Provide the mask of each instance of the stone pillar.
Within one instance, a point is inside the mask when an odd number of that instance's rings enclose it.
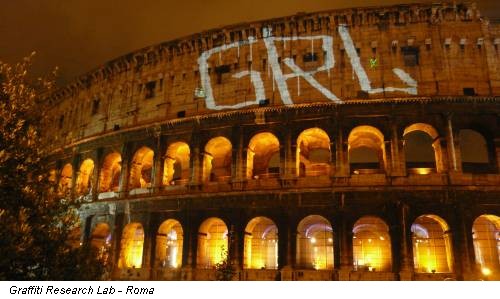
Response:
[[[496,138],[493,140],[494,150],[494,155],[493,157],[496,161],[496,170],[494,171],[498,172],[500,169],[500,138]]]
[[[439,149],[440,153],[440,158],[439,156],[436,160],[436,171],[439,173],[444,173],[448,171],[450,164],[451,166],[450,161],[448,153],[448,144],[446,138],[442,137],[438,137],[433,143],[433,146],[435,151]]]
[[[391,148],[392,158],[391,162],[392,168],[392,176],[406,176],[406,165],[404,147],[404,140],[399,138],[398,129],[396,120],[392,120],[391,125]]]
[[[291,248],[295,245],[296,241],[292,240],[297,237],[296,236],[295,228],[290,227],[287,222],[286,224],[284,221],[279,229],[278,242],[278,263],[280,267],[281,276],[281,280],[286,281],[293,280],[293,274],[294,258],[293,253],[296,251]]]
[[[337,128],[336,149],[336,169],[335,176],[340,177],[348,177],[350,172],[348,157],[348,143],[344,140],[344,136],[342,127],[338,126]]]
[[[448,156],[450,157],[449,161],[449,165],[448,169],[452,172],[462,172],[460,153],[459,141],[456,135],[455,135],[452,123],[452,114],[447,115],[446,124],[447,131],[446,132],[446,138],[448,145]]]
[[[197,188],[201,183],[202,161],[202,152],[200,149],[199,131],[194,129],[192,136],[190,147],[191,147],[190,168],[191,172],[189,185],[193,188]]]
[[[384,141],[385,154],[384,165],[384,170],[387,176],[391,176],[392,174],[392,165],[394,162],[393,160],[398,158],[393,156],[392,148],[392,144],[391,141]]]
[[[452,239],[453,253],[454,267],[453,271],[456,273],[459,280],[475,280],[479,278],[475,268],[475,258],[473,241],[472,236],[472,230],[473,220],[471,219],[466,207],[460,204],[456,210],[457,224],[452,230]]]
[[[350,280],[350,272],[352,271],[353,259],[352,236],[352,230],[348,223],[348,222],[344,213],[339,215],[339,228],[338,235],[339,235],[337,243],[339,243],[338,249],[339,253],[340,260],[339,271],[339,280],[344,281]]]
[[[155,138],[154,158],[152,170],[152,186],[155,193],[161,188],[164,168],[164,151],[165,153],[164,145],[165,143],[158,134]]]
[[[239,232],[244,230],[240,228],[236,225],[230,225],[228,235],[229,246],[229,250],[228,257],[236,273],[235,277],[233,277],[233,280],[241,280],[241,271],[243,263],[242,264],[243,258],[243,253],[242,249],[244,241],[244,234]]]
[[[99,191],[100,187],[100,173],[102,168],[103,156],[103,150],[102,148],[98,148],[95,153],[94,158],[95,156],[94,163],[94,167],[93,171],[91,184],[92,188],[91,190],[92,200],[97,200],[98,198]]]
[[[399,235],[400,243],[400,269],[399,267],[400,280],[413,280],[414,273],[414,269],[412,263],[412,251],[411,253],[412,245],[411,232],[409,229],[408,216],[409,218],[409,206],[403,202],[399,202],[399,217],[400,237]]]
[[[245,169],[246,169],[245,165],[244,148],[244,138],[242,128],[238,126],[233,129],[232,134],[232,156],[231,175],[233,184],[238,184],[246,178]]]
[[[284,167],[282,173],[284,174],[283,177],[288,179],[296,177],[296,145],[296,141],[292,140],[292,134],[291,130],[285,130],[285,136],[283,144],[283,162]]]
[[[80,165],[81,159],[80,155],[75,155],[72,160],[72,166],[73,170],[72,175],[72,180],[70,194],[70,198],[74,198],[79,195],[76,193],[78,192],[77,188],[77,184],[78,178],[80,174]]]
[[[197,240],[198,232],[197,228],[192,225],[192,220],[188,215],[184,223],[183,228],[184,233],[182,259],[182,280],[193,280],[193,269],[195,265],[196,260],[195,260],[197,252]]]
[[[128,195],[128,189],[130,166],[132,162],[133,161],[131,161],[133,157],[131,151],[131,145],[129,144],[125,144],[122,146],[121,157],[122,155],[121,169],[119,183],[119,187],[120,197],[127,197]]]
[[[152,266],[154,268],[154,260],[152,260],[152,249],[154,249],[153,245],[153,241],[156,237],[156,230],[151,227],[150,218],[148,214],[140,218],[142,218],[141,224],[143,225],[144,235],[143,251],[141,271],[141,279],[149,279],[149,274]]]

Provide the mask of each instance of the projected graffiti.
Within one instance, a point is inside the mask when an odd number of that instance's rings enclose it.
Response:
[[[284,105],[290,105],[294,103],[287,84],[290,79],[296,78],[299,86],[300,77],[322,94],[325,98],[337,103],[343,103],[333,92],[318,82],[314,75],[320,72],[329,72],[334,68],[335,62],[333,47],[333,37],[328,35],[280,37],[274,37],[270,28],[263,28],[263,42],[267,51],[267,59],[272,76],[273,90],[276,86]],[[260,72],[252,69],[234,73],[231,77],[239,79],[248,75],[255,91],[255,99],[232,105],[218,105],[214,96],[209,70],[209,58],[215,54],[219,54],[219,59],[224,52],[236,48],[239,56],[240,47],[249,47],[249,60],[252,61],[252,47],[259,41],[253,37],[248,37],[247,41],[236,42],[213,48],[202,53],[198,59],[199,70],[202,88],[207,108],[212,110],[237,109],[252,105],[259,104],[259,101],[265,99],[266,92]],[[408,73],[398,68],[392,68],[393,73],[408,87],[404,88],[396,87],[373,88],[370,80],[361,62],[347,27],[340,25],[338,29],[339,36],[344,45],[345,50],[359,83],[362,91],[372,94],[387,92],[403,92],[413,95],[417,95],[417,83]],[[324,55],[324,63],[316,69],[306,71],[297,65],[294,59],[289,57],[284,58],[283,63],[292,71],[288,73],[283,72],[278,56],[277,44],[281,44],[284,48],[288,42],[306,40],[311,41],[312,48],[315,40],[321,41]],[[298,85],[297,92],[301,93]]]

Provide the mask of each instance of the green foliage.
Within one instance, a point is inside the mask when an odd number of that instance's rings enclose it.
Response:
[[[22,62],[12,66],[0,61],[0,257],[0,280],[90,280],[100,278],[104,270],[97,257],[97,253],[89,248],[80,246],[79,234],[75,235],[79,228],[79,218],[76,212],[74,203],[57,196],[55,183],[50,180],[46,160],[47,154],[40,135],[47,103],[43,99],[54,87],[53,77],[31,81],[28,74],[33,54]]]
[[[229,258],[227,249],[223,246],[222,245],[221,252],[221,256],[222,258],[220,262],[215,265],[216,275],[216,280],[221,281],[232,281],[236,273],[235,269],[230,259]]]

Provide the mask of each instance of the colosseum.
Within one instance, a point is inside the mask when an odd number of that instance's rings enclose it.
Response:
[[[218,28],[145,48],[118,58],[78,78],[52,95],[49,116],[44,133],[49,146],[52,172],[61,193],[81,202],[81,241],[96,247],[110,268],[111,280],[215,280],[218,264],[226,259],[235,269],[234,280],[500,280],[500,105],[500,23],[482,17],[475,5],[443,3],[348,9],[309,13]]]

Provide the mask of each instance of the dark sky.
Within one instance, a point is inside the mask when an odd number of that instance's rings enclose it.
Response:
[[[59,84],[64,83],[114,58],[144,47],[220,26],[290,15],[300,12],[310,12],[342,8],[420,2],[438,2],[434,0],[303,0],[139,0],[0,0],[0,60],[12,63],[19,60],[33,51],[37,52],[35,67],[35,74],[47,73],[55,67],[59,66]],[[492,17],[500,17],[500,0],[476,0],[483,14]]]

